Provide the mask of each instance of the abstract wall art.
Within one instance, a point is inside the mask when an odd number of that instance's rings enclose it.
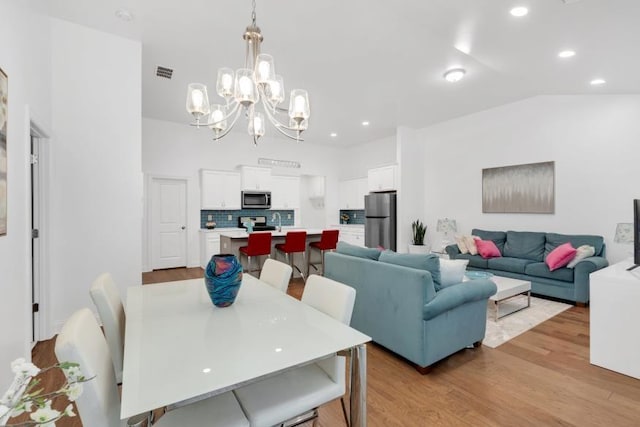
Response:
[[[482,169],[482,205],[483,213],[526,213],[547,214],[554,213],[555,201],[554,187],[555,183],[554,173],[555,167],[554,161],[528,164]]]

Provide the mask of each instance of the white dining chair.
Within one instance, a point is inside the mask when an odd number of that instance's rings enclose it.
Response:
[[[109,273],[102,273],[93,283],[90,289],[90,294],[101,320],[115,371],[116,379],[118,384],[122,383],[122,377],[124,350],[124,344],[126,317],[122,301],[118,289]]]
[[[316,418],[318,407],[344,395],[346,387],[345,380],[345,356],[333,355],[318,362],[283,372],[276,376],[233,390],[252,427],[266,427],[276,425],[294,419],[296,424]],[[355,289],[341,283],[316,275],[311,275],[307,280],[302,298],[303,302],[345,324],[349,324],[355,300]]]
[[[267,259],[264,263],[259,278],[260,280],[285,293],[286,293],[293,270],[290,265],[284,263],[273,259]]]
[[[59,361],[67,361],[79,363],[80,369],[85,377],[91,379],[83,384],[83,392],[76,401],[79,414],[83,424],[95,427],[113,427],[126,425],[126,420],[120,420],[120,401],[112,363],[108,355],[107,344],[95,318],[89,309],[85,308],[74,313],[66,322],[56,340],[55,353]],[[159,427],[209,426],[232,427],[247,427],[249,423],[232,392],[228,392],[166,413],[154,424]]]

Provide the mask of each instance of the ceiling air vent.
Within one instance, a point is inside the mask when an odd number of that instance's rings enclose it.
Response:
[[[160,66],[157,66],[156,72],[156,76],[168,79],[172,78],[173,69],[168,68]]]

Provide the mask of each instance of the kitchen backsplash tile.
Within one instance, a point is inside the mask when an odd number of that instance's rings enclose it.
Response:
[[[282,226],[293,226],[294,224],[295,215],[294,210],[276,210],[254,209],[243,209],[241,210],[201,210],[201,228],[206,228],[205,222],[209,222],[208,216],[212,215],[212,221],[216,222],[216,228],[221,228],[238,227],[238,217],[245,216],[257,217],[258,216],[266,216],[268,225],[278,225],[277,221],[272,221],[273,214],[279,211],[282,221]],[[231,215],[231,221],[227,218]]]
[[[365,210],[340,210],[340,223],[353,224],[365,224]],[[349,218],[345,222],[343,219],[343,215],[345,215]]]

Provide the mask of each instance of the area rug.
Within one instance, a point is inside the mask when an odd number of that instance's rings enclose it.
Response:
[[[490,305],[487,311],[487,320],[486,333],[482,344],[491,348],[495,348],[541,323],[568,309],[572,306],[567,304],[535,297],[531,297],[531,307],[522,310],[506,316],[495,321],[493,303],[489,303]],[[519,297],[501,304],[500,309],[500,313],[507,313],[521,306],[526,303],[526,297]]]

